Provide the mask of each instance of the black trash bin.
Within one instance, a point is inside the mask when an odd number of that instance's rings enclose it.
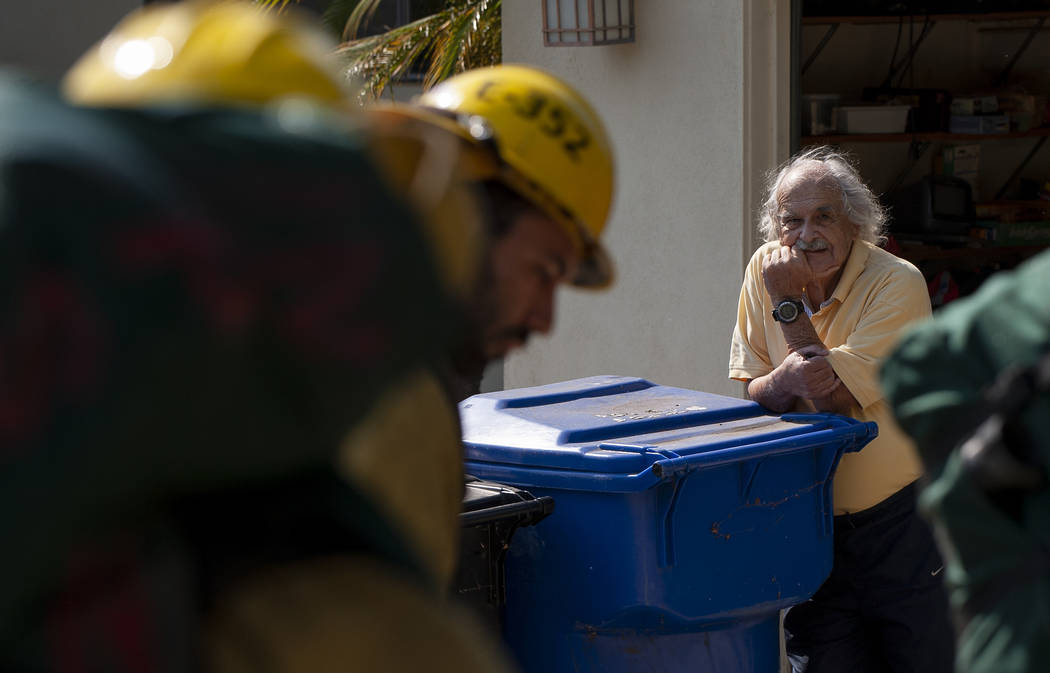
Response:
[[[504,558],[514,532],[520,527],[535,525],[553,511],[554,499],[548,496],[537,498],[525,490],[467,476],[463,507],[460,517],[462,528],[460,559],[455,588],[462,602],[475,611],[496,633],[500,631],[505,594]]]

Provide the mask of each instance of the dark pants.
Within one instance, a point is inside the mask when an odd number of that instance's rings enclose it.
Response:
[[[834,522],[834,563],[832,573],[811,600],[791,608],[785,618],[786,649],[794,672],[819,673],[951,673],[954,659],[954,631],[950,620],[947,594],[942,584],[942,562],[928,525],[916,513],[916,487],[912,484],[871,508],[853,514],[837,516]]]

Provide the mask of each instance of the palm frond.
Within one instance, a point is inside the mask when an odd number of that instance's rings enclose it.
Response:
[[[480,46],[487,44],[482,34],[491,28],[494,20],[499,25],[501,0],[479,0],[464,6],[460,12],[452,17],[446,29],[436,36],[432,49],[430,62],[423,85],[428,88],[452,75],[470,68],[474,62],[484,61],[486,65],[499,61],[498,55],[493,62],[491,52],[485,55],[478,52]]]
[[[383,0],[330,0],[321,19],[331,28],[342,31],[344,42],[336,51],[346,62],[346,74],[351,79],[364,82],[363,96],[377,98],[391,83],[403,77],[418,62],[426,62],[423,85],[426,89],[459,72],[501,62],[501,0],[447,0],[444,10],[378,35],[357,38],[360,32],[372,19]],[[293,0],[255,0],[256,4],[267,10],[281,11]]]
[[[482,19],[480,28],[476,36],[476,43],[469,54],[469,58],[464,65],[464,69],[471,69],[498,64],[502,61],[502,45],[501,2],[492,4]]]
[[[348,76],[365,82],[365,97],[377,98],[391,82],[401,78],[417,60],[423,59],[427,64],[423,88],[428,88],[454,74],[472,68],[499,63],[501,56],[500,0],[449,0],[444,10],[382,34],[346,41],[337,52],[346,60]],[[381,0],[359,0],[350,19],[366,20],[366,12],[373,11]],[[358,30],[361,23],[351,26],[349,21],[346,29]]]
[[[353,36],[347,34],[349,22],[349,20],[354,10],[360,2],[360,0],[330,0],[325,9],[322,15],[322,21],[334,34],[342,36],[342,39],[348,39]]]
[[[255,4],[259,5],[264,9],[268,11],[275,8],[279,11],[283,10],[285,7],[291,0],[255,0]]]
[[[382,0],[359,0],[347,19],[342,32],[343,39],[348,40],[356,38],[361,29],[361,27],[371,20],[375,12]]]
[[[430,45],[434,34],[440,31],[447,22],[448,9],[437,14],[425,17],[382,34],[351,41],[340,46],[336,51],[347,63],[347,75],[349,79],[364,82],[364,97],[376,99],[389,84],[404,75],[415,61],[423,56]]]

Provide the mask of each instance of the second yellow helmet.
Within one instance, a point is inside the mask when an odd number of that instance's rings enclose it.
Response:
[[[557,78],[539,69],[521,65],[502,65],[468,71],[440,83],[416,100],[419,106],[454,118],[464,133],[479,141],[491,141],[505,167],[499,178],[566,228],[582,251],[584,263],[574,285],[600,287],[608,285],[613,279],[612,263],[598,239],[606,226],[613,195],[613,161],[611,145],[601,120],[579,93]]]

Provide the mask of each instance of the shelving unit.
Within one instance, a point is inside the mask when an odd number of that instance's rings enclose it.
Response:
[[[950,263],[941,265],[961,268],[982,266],[992,262],[1014,262],[1027,258],[1044,250],[1045,246],[971,246],[947,248],[931,245],[919,245],[905,243],[900,245],[904,257],[914,263],[918,263],[935,260]]]
[[[934,21],[962,21],[985,22],[1027,20],[1031,19],[1050,18],[1050,10],[1028,10],[1024,11],[967,13],[940,13],[913,15],[846,16],[802,16],[801,21],[802,25],[830,25],[837,24],[872,25],[896,23],[902,19],[906,22],[910,20],[918,22],[927,20]]]
[[[806,59],[801,68],[802,75],[806,72],[831,40],[841,25],[883,25],[896,23],[900,25],[921,22],[922,29],[918,38],[910,47],[898,63],[892,65],[890,78],[895,70],[899,72],[909,64],[923,42],[937,23],[951,21],[962,21],[987,23],[992,22],[1010,22],[1035,20],[1034,24],[1028,26],[1029,32],[1021,47],[1004,68],[998,79],[1004,80],[1017,61],[1050,17],[1050,10],[1031,10],[1027,11],[971,13],[950,13],[917,15],[827,16],[801,17],[802,26],[828,25],[828,29],[813,51]]]
[[[1041,127],[1022,132],[1014,132],[995,134],[962,134],[943,132],[887,134],[835,134],[812,136],[801,136],[800,141],[801,145],[806,146],[825,144],[864,143],[890,143],[899,142],[903,143],[918,142],[947,143],[996,141],[1005,139],[1050,137],[1050,127]]]
[[[895,253],[919,267],[932,287],[940,287],[936,281],[941,273],[946,271],[955,278],[963,295],[967,294],[976,288],[991,271],[1013,268],[1045,250],[1046,246],[1012,246],[942,247],[934,245],[919,245],[906,241],[902,241]]]
[[[799,93],[842,93],[844,101],[859,100],[860,83],[883,89],[905,88],[946,89],[952,92],[994,90],[1017,78],[1015,67],[1028,49],[1029,73],[1037,48],[1042,59],[1048,44],[1034,39],[1050,31],[1050,8],[1021,11],[911,15],[847,16],[801,16],[801,28],[809,27],[804,41],[800,36],[796,75]],[[929,152],[951,144],[981,144],[981,194],[984,199],[1000,203],[1023,175],[1040,180],[1048,176],[1044,146],[1050,135],[1050,124],[1044,127],[998,134],[962,134],[943,131],[899,133],[796,135],[798,148],[827,144],[848,148],[863,160],[877,191],[888,193],[914,180]],[[1000,268],[1009,268],[1047,248],[1043,245],[997,245],[977,239],[957,241],[899,233],[897,253],[921,267],[929,280],[945,269],[972,278]],[[1007,58],[991,48],[983,54],[972,49],[997,44],[979,42],[986,34],[1008,43]],[[964,58],[945,57],[953,48],[969,48]],[[884,57],[873,51],[889,40]],[[1045,84],[1028,92],[1050,93]],[[902,87],[906,75],[917,80]],[[885,58],[883,71],[874,65]],[[869,54],[866,61],[855,56],[859,53]],[[894,47],[894,32],[900,48]]]
[[[1035,143],[996,193],[996,198],[1000,198],[1016,179],[1032,159],[1041,149],[1050,135],[1050,127],[1042,127],[1024,131],[993,134],[964,134],[944,132],[885,134],[830,134],[814,136],[801,136],[800,146],[835,145],[862,143],[909,143],[911,147],[911,162],[902,173],[907,173],[922,157],[928,148],[934,144],[989,142],[1015,139],[1038,138]]]

